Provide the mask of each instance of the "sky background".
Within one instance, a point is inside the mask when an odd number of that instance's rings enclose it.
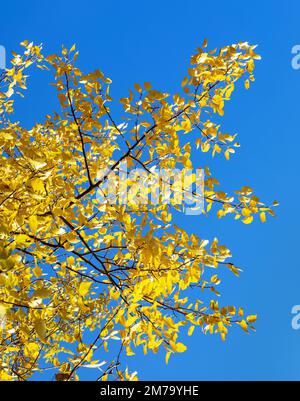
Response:
[[[32,1],[34,0],[1,2],[0,29],[0,45],[5,46],[8,54],[13,50],[19,50],[18,43],[25,39],[44,44],[45,54],[59,52],[62,44],[69,47],[75,42],[80,52],[79,65],[86,72],[99,68],[113,80],[112,95],[115,99],[126,96],[133,83],[150,81],[156,89],[173,93],[179,90],[181,80],[185,76],[191,54],[207,37],[210,49],[242,41],[259,45],[258,52],[263,56],[255,71],[256,81],[248,91],[241,89],[234,92],[231,102],[226,104],[222,127],[223,131],[238,132],[241,147],[228,163],[222,156],[209,161],[213,173],[222,183],[223,189],[232,190],[248,184],[265,202],[280,201],[276,218],[271,218],[264,225],[257,221],[249,226],[234,220],[230,217],[220,220],[213,217],[180,215],[176,223],[203,238],[211,239],[215,236],[232,250],[234,263],[243,267],[244,271],[240,278],[226,274],[220,288],[222,296],[220,301],[224,304],[243,305],[249,314],[258,313],[257,333],[248,335],[237,327],[231,331],[226,342],[222,342],[218,336],[205,336],[195,330],[194,335],[184,339],[189,349],[183,354],[172,355],[169,364],[165,365],[163,352],[145,357],[141,351],[127,360],[130,370],[137,370],[141,380],[248,380],[300,380],[300,330],[293,330],[291,326],[293,305],[300,304],[299,220],[299,122],[300,70],[294,70],[291,65],[291,48],[300,43],[299,15],[300,2],[287,0],[283,3],[272,1],[231,2],[202,0],[128,1]],[[43,121],[44,115],[54,110],[56,106],[54,91],[46,82],[50,77],[39,71],[29,82],[26,98],[17,102],[17,117],[28,127],[36,121]],[[202,165],[202,155],[195,153],[194,163]],[[88,379],[89,369],[84,369],[83,378]]]

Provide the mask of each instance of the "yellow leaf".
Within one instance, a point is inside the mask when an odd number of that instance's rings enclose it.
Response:
[[[39,345],[37,343],[33,342],[29,342],[25,344],[24,353],[26,357],[31,356],[35,359],[38,354],[39,348]]]
[[[147,91],[151,90],[151,84],[149,82],[145,82],[144,85],[144,86]]]
[[[241,326],[244,331],[248,332],[248,326],[245,320],[243,320],[237,323]]]
[[[241,221],[245,224],[250,224],[253,220],[253,216],[249,216],[244,219]]]
[[[260,215],[260,219],[262,223],[265,223],[266,221],[266,216],[265,212],[261,212]]]
[[[207,152],[210,150],[210,144],[208,141],[204,143],[202,143],[201,148],[202,152],[206,153]]]
[[[247,208],[243,208],[242,211],[242,215],[245,217],[249,217],[251,214],[251,210]]]
[[[120,295],[119,291],[112,290],[110,293],[110,297],[114,300],[118,300],[120,296]]]
[[[247,318],[248,323],[252,324],[253,323],[257,320],[257,315],[249,315]]]
[[[28,159],[30,160],[30,164],[37,170],[38,170],[46,166],[47,164],[48,163],[44,160],[38,160]]]
[[[185,77],[182,81],[181,86],[183,87],[187,84],[189,80],[188,77]]]
[[[140,85],[136,83],[135,82],[134,86],[137,91],[137,92],[141,93],[142,91],[142,89]]]
[[[181,342],[177,343],[173,342],[175,341],[170,341],[170,345],[175,352],[181,353],[185,351],[186,351],[187,347],[182,343]]]
[[[34,216],[30,216],[28,220],[30,229],[33,232],[31,233],[36,233],[38,227],[38,223],[37,216],[33,215]]]
[[[189,119],[187,119],[183,121],[181,125],[181,127],[184,131],[186,133],[190,132],[192,129],[191,123]]]
[[[41,271],[40,267],[36,266],[36,267],[32,269],[33,272],[36,277],[39,278],[42,274],[42,269]]]
[[[190,326],[189,331],[188,329],[188,334],[190,337],[193,333],[195,328],[195,326]]]
[[[32,239],[28,236],[24,234],[21,234],[16,236],[15,240],[18,245],[22,245],[23,246],[28,245],[31,241],[32,243]]]
[[[42,289],[38,289],[33,293],[33,297],[42,298],[46,298],[50,297],[52,293],[51,290],[50,290],[46,288],[40,288]]]
[[[129,346],[127,347],[126,348],[126,352],[127,356],[134,356],[135,354],[131,349]]]
[[[34,323],[34,328],[36,333],[38,337],[42,342],[46,342],[45,336],[46,332],[46,327],[45,323],[43,319],[36,319]]]
[[[124,316],[125,315],[121,315],[119,318],[119,323],[125,327],[126,327],[126,320]]]
[[[90,287],[92,284],[92,282],[84,281],[82,281],[79,286],[79,293],[81,296],[85,296],[89,291]]]
[[[44,192],[44,185],[43,181],[39,178],[35,178],[30,181],[30,182],[32,189],[36,192]]]
[[[6,313],[6,308],[2,305],[0,305],[0,318],[2,321]]]

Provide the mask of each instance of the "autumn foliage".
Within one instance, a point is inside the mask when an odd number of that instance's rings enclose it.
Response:
[[[216,212],[219,218],[229,214],[249,225],[257,214],[264,223],[268,214],[273,215],[272,207],[264,205],[248,186],[229,194],[220,190],[218,180],[212,176],[209,166],[193,165],[190,152],[224,154],[228,160],[239,147],[236,136],[221,132],[218,122],[213,120],[214,115],[223,116],[225,103],[230,99],[237,80],[242,80],[247,89],[253,80],[254,61],[260,58],[248,43],[240,43],[209,52],[205,41],[191,58],[191,65],[176,94],[171,95],[153,88],[149,82],[134,86],[127,97],[120,99],[122,110],[117,119],[113,114],[110,93],[111,80],[98,70],[85,75],[76,65],[77,53],[74,45],[70,50],[63,48],[61,54],[44,57],[41,47],[25,41],[23,55],[14,54],[10,67],[0,75],[0,304],[2,318],[0,352],[0,380],[26,380],[36,373],[49,378],[49,371],[58,380],[78,380],[82,366],[101,367],[100,379],[135,380],[136,375],[120,364],[123,352],[129,356],[134,355],[136,347],[141,346],[145,354],[164,348],[167,362],[172,353],[186,351],[179,332],[186,326],[189,334],[218,333],[224,340],[230,327],[239,326],[248,332],[257,317],[244,315],[243,308],[219,304],[219,286],[223,266],[239,276],[240,269],[232,263],[230,250],[215,239],[211,243],[172,224],[172,214],[178,207],[172,204],[141,205],[130,190],[126,204],[113,204],[107,199],[100,204],[97,194],[111,173],[116,173],[125,159],[129,168],[139,167],[151,175],[154,166],[165,169],[203,168],[205,172],[204,192],[205,214]],[[58,102],[57,111],[28,129],[14,119],[14,96],[24,95],[29,72],[34,73],[34,66],[44,70],[57,90]],[[120,345],[116,354],[111,351],[112,341]],[[204,216],[194,216],[196,221]]]

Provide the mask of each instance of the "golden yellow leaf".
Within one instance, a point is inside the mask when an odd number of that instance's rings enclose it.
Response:
[[[42,271],[40,267],[38,266],[37,266],[32,269],[32,270],[35,276],[38,278],[41,276],[42,276]]]
[[[260,215],[260,219],[262,223],[265,223],[266,221],[266,216],[265,212],[261,212]]]
[[[92,282],[86,281],[82,281],[79,286],[79,294],[82,296],[84,296],[88,293],[90,288],[92,284]]]
[[[39,178],[35,178],[31,180],[30,183],[31,186],[34,191],[39,193],[40,192],[44,192],[44,185],[43,181]]]
[[[40,288],[42,289],[38,289],[33,293],[33,297],[43,298],[47,298],[51,296],[52,292],[50,289],[46,288]]]
[[[245,218],[241,221],[245,224],[250,224],[253,220],[253,216],[249,216]]]
[[[166,364],[168,364],[169,359],[172,352],[171,351],[167,351],[169,352],[166,352],[165,361]]]
[[[248,332],[248,326],[245,320],[243,320],[237,323],[242,327],[242,329],[247,332]]]
[[[252,324],[253,323],[257,320],[257,315],[249,315],[247,318],[248,323]]]
[[[129,346],[127,347],[126,348],[126,355],[129,356],[134,356],[135,354]]]
[[[176,343],[172,341],[170,341],[170,345],[173,350],[174,351],[180,353],[185,352],[187,348],[184,344],[180,342]]]
[[[34,323],[34,328],[37,335],[40,340],[44,343],[46,342],[45,336],[46,332],[46,327],[45,323],[43,319],[36,319]]]
[[[35,234],[37,230],[38,226],[38,223],[37,216],[34,215],[29,217],[29,226],[31,231]]]
[[[190,326],[189,331],[188,329],[188,334],[190,337],[193,333],[195,328],[195,326]]]

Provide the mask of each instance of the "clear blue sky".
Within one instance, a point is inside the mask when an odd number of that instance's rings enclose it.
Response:
[[[257,194],[267,201],[277,199],[280,203],[276,217],[263,225],[257,222],[250,226],[228,219],[219,220],[200,216],[180,216],[180,224],[187,230],[209,240],[216,235],[232,250],[235,262],[245,269],[240,279],[230,275],[222,283],[222,303],[245,305],[250,313],[258,313],[257,334],[248,335],[237,329],[232,330],[225,344],[217,337],[194,334],[186,340],[188,347],[187,353],[171,356],[169,365],[165,365],[163,354],[145,357],[141,352],[128,360],[129,368],[138,370],[140,379],[207,379],[300,379],[300,332],[291,328],[291,307],[300,303],[300,265],[298,252],[299,208],[299,149],[300,141],[298,120],[300,103],[300,72],[291,68],[291,48],[300,42],[299,16],[300,4],[298,0],[281,2],[256,0],[247,3],[239,1],[168,0],[136,1],[68,1],[13,1],[1,3],[0,44],[5,46],[8,52],[18,48],[18,43],[24,38],[43,43],[47,54],[59,51],[61,44],[70,46],[75,42],[80,51],[80,65],[86,72],[100,67],[113,81],[113,97],[117,99],[125,95],[134,82],[150,81],[156,88],[171,92],[176,91],[188,65],[189,57],[206,36],[211,48],[242,41],[259,44],[259,51],[263,58],[256,68],[256,81],[249,91],[241,90],[235,92],[225,111],[223,127],[230,132],[238,132],[242,147],[229,163],[222,157],[210,162],[213,171],[227,189],[239,188],[243,184],[252,186]],[[43,84],[45,76],[42,72],[30,82],[30,91],[17,109],[19,118],[29,125],[53,110],[53,91]]]

